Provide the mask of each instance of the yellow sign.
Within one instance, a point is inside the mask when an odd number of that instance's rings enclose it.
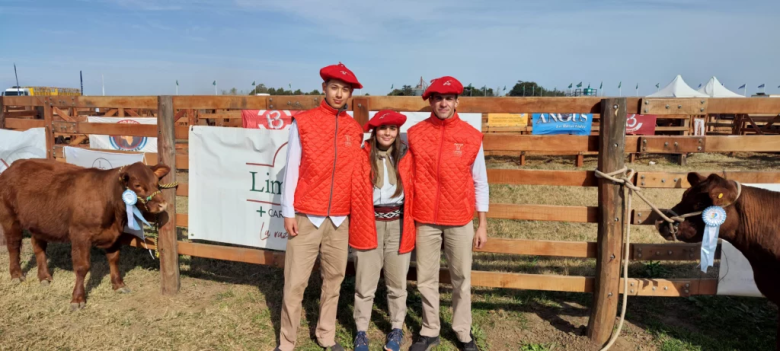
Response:
[[[528,114],[526,113],[519,114],[501,113],[488,113],[488,126],[495,127],[523,127],[528,125]]]

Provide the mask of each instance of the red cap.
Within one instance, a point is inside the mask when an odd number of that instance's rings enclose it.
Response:
[[[399,128],[406,122],[407,118],[404,114],[391,110],[381,110],[376,113],[368,122],[365,126],[365,131],[367,132],[374,128],[384,125],[395,125],[399,127]]]
[[[458,80],[453,77],[449,76],[445,76],[440,78],[434,79],[422,96],[423,100],[427,100],[432,94],[453,94],[458,95],[462,94],[463,90],[463,85]]]
[[[338,65],[332,65],[324,67],[320,70],[320,75],[325,82],[329,79],[337,79],[345,82],[352,85],[353,89],[362,89],[363,86],[359,82],[353,72],[340,62]]]

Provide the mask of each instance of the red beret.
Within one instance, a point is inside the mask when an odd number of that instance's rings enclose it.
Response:
[[[463,85],[458,80],[453,77],[449,76],[445,76],[440,78],[434,79],[422,96],[423,100],[427,100],[432,94],[453,94],[458,95],[462,94],[463,90]]]
[[[324,67],[320,70],[320,75],[325,82],[329,79],[337,79],[345,82],[351,85],[355,89],[362,89],[363,86],[359,82],[353,72],[340,62],[338,65],[332,65]]]
[[[399,127],[399,128],[406,122],[407,118],[404,114],[391,110],[381,110],[376,113],[368,122],[365,127],[366,132],[370,131],[372,128],[376,128],[383,125],[395,125]]]

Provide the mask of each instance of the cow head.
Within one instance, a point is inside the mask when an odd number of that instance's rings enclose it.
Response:
[[[154,214],[159,213],[164,211],[168,205],[161,195],[159,184],[160,179],[170,172],[170,167],[160,164],[153,166],[147,166],[140,162],[121,168],[119,177],[122,182],[123,187],[131,190],[135,192],[139,198],[137,206],[142,209]]]
[[[681,202],[665,213],[668,216],[683,215],[702,211],[711,206],[721,206],[726,210],[727,218],[724,224],[720,227],[719,236],[725,240],[733,238],[739,222],[735,206],[731,206],[738,199],[738,189],[736,183],[714,174],[707,177],[702,176],[692,171],[687,177],[691,187],[684,192]],[[677,225],[676,239],[691,243],[702,241],[705,225],[701,215],[688,217]],[[662,236],[668,240],[674,240],[671,227],[665,222],[660,220],[656,222],[656,226]]]

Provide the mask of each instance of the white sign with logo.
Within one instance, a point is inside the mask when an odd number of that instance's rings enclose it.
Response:
[[[721,255],[719,271],[719,280],[717,288],[717,295],[747,296],[758,297],[763,296],[757,288],[754,278],[754,273],[751,265],[745,256],[736,248],[725,240],[721,240]],[[751,186],[777,192],[780,192],[780,184],[741,184],[744,186]]]
[[[188,234],[190,239],[210,241],[277,250],[285,250],[287,237],[281,212],[281,193],[285,169],[289,131],[195,126],[189,130],[189,213]]]
[[[39,158],[46,158],[46,140],[44,128],[34,128],[24,131],[17,131],[0,129],[0,173],[9,167],[14,161],[22,159]]]
[[[157,153],[157,137],[124,136],[90,135],[89,137],[90,147],[94,149],[104,149],[124,151],[133,151],[149,153]],[[104,117],[88,116],[88,123],[106,123],[129,124],[157,124],[157,118],[121,117]]]
[[[132,164],[138,162],[144,162],[144,154],[140,153],[135,154],[125,153],[119,153],[100,151],[67,146],[63,148],[67,164],[68,163],[87,168],[96,168],[104,170],[116,168]]]

